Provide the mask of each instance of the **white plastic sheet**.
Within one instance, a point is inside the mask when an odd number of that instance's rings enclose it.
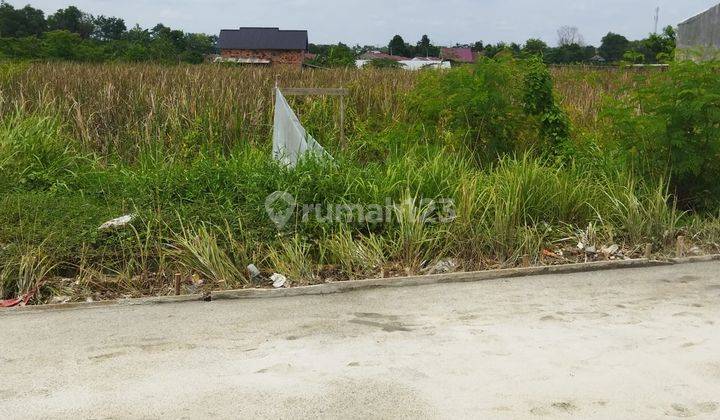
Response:
[[[275,88],[275,103],[273,137],[273,158],[290,167],[294,167],[297,163],[305,154],[310,153],[314,154],[318,157],[330,157],[321,145],[310,135],[306,131],[278,88]]]

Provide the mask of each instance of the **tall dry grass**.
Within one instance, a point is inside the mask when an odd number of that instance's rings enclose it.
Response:
[[[404,119],[405,109],[402,105],[402,94],[413,86],[414,74],[396,71],[389,75],[387,70],[307,70],[230,67],[217,65],[175,66],[120,64],[37,63],[0,81],[0,119],[16,112],[60,115],[69,128],[73,137],[79,139],[92,150],[104,155],[117,154],[131,156],[142,146],[162,144],[175,149],[201,143],[206,146],[219,146],[229,149],[242,142],[257,145],[267,144],[271,134],[272,120],[273,87],[276,83],[282,87],[346,87],[350,89],[348,107],[354,120],[368,121],[380,116],[388,121]],[[315,98],[311,101],[298,99],[296,104],[301,115],[320,100],[330,108],[336,105],[331,99]]]
[[[235,67],[217,65],[169,66],[150,64],[126,64],[34,63],[3,75],[0,79],[0,119],[17,112],[60,115],[73,137],[81,140],[91,150],[107,156],[115,154],[130,158],[142,147],[164,145],[174,150],[192,149],[198,145],[231,149],[239,144],[266,145],[271,135],[272,121],[272,88],[276,83],[282,87],[348,87],[351,93],[347,104],[349,133],[371,124],[386,126],[393,122],[405,120],[408,114],[403,95],[415,85],[418,73],[384,69],[336,69],[332,70]],[[576,125],[591,128],[605,95],[620,95],[642,80],[642,72],[624,69],[599,69],[576,67],[552,68],[556,89],[563,105]],[[295,98],[294,106],[302,117],[317,117],[322,124],[336,125],[337,104],[332,98]],[[324,125],[317,131],[327,131]]]
[[[634,68],[575,66],[555,66],[550,69],[554,80],[554,86],[562,106],[568,113],[575,126],[580,128],[593,129],[597,121],[598,114],[606,97],[616,98],[628,93],[634,88],[643,83],[645,76],[652,72],[660,71],[656,69]]]

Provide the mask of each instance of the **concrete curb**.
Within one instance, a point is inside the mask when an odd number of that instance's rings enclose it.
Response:
[[[190,295],[170,296],[161,296],[141,298],[134,298],[104,301],[86,302],[76,302],[61,304],[33,305],[29,306],[8,308],[0,308],[0,316],[13,313],[43,311],[50,311],[98,308],[112,306],[136,306],[190,302],[196,302],[208,300],[205,295],[194,294]]]
[[[516,277],[524,277],[551,274],[560,274],[630,268],[647,267],[675,264],[670,262],[641,259],[637,260],[630,260],[608,261],[550,266],[490,270],[474,272],[462,272],[446,274],[390,278],[357,280],[283,289],[244,289],[213,292],[211,295],[213,300],[247,299],[262,298],[273,298],[310,295],[322,295],[374,288],[406,287],[436,284],[475,282]]]
[[[94,302],[83,302],[64,304],[30,306],[0,309],[0,315],[33,311],[45,311],[94,308],[112,306],[133,306],[205,301],[274,298],[333,294],[365,289],[406,287],[437,284],[476,282],[516,277],[526,277],[553,274],[564,274],[675,265],[715,261],[720,261],[720,254],[694,257],[676,258],[665,260],[649,260],[645,259],[606,261],[548,266],[517,268],[433,275],[347,281],[283,289],[243,289],[211,292],[209,296],[196,294],[192,295],[166,296]]]
[[[720,261],[720,254],[715,254],[711,255],[695,256],[690,257],[674,258],[669,259],[672,263],[677,264],[683,264],[692,263],[705,262]]]

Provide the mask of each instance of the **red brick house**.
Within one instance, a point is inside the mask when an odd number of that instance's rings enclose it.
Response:
[[[308,34],[306,30],[281,30],[277,28],[258,28],[254,27],[225,30],[221,30],[218,45],[221,52],[220,56],[223,61],[232,61],[245,64],[286,65],[301,67],[308,50]]]

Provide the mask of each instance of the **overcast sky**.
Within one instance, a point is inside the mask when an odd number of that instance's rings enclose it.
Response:
[[[501,41],[522,43],[529,38],[541,38],[553,46],[557,39],[556,31],[561,25],[578,26],[587,43],[597,45],[604,34],[611,31],[623,34],[632,39],[644,37],[653,30],[655,7],[660,7],[660,26],[674,25],[717,4],[719,0],[430,0],[368,0],[356,1],[334,0],[33,0],[30,5],[44,10],[48,14],[72,4],[91,14],[122,17],[130,27],[137,23],[144,27],[151,27],[160,22],[168,26],[191,32],[218,34],[220,29],[244,26],[275,26],[285,29],[308,29],[311,43],[386,44],[394,34],[400,34],[408,42],[414,43],[424,34],[428,34],[435,45],[469,43],[480,40],[493,43]],[[9,0],[16,8],[25,5],[28,1]]]

